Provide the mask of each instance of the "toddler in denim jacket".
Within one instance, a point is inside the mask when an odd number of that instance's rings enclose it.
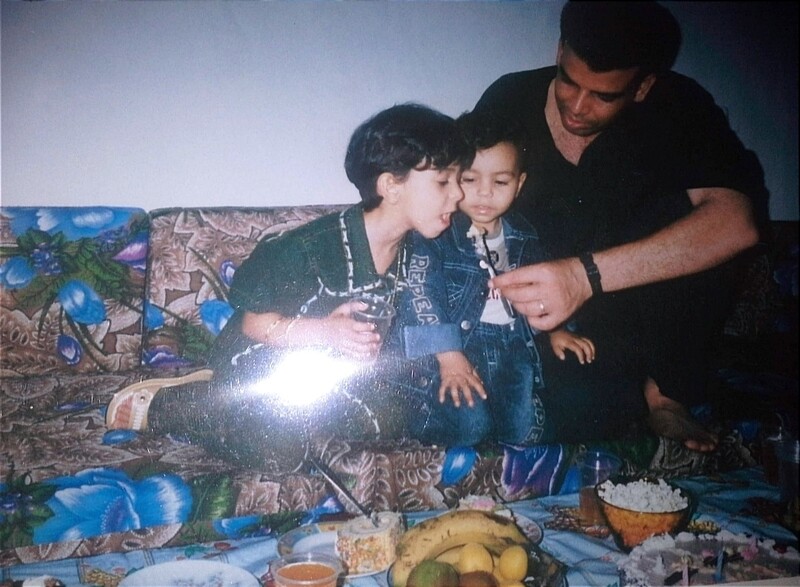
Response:
[[[541,362],[534,335],[524,316],[517,315],[510,304],[488,285],[489,279],[498,273],[546,259],[534,229],[524,218],[509,210],[525,182],[526,137],[521,127],[487,113],[466,113],[457,120],[466,140],[477,151],[471,166],[463,171],[460,182],[465,196],[448,229],[432,241],[413,234],[408,290],[404,294],[404,315],[416,317],[402,328],[405,355],[412,359],[435,354],[439,369],[438,399],[440,407],[435,429],[425,431],[433,437],[439,434],[459,439],[462,444],[474,444],[486,439],[521,445],[539,442],[544,434],[545,412],[536,390],[543,388]],[[581,363],[594,360],[594,343],[563,328],[549,333],[549,341],[557,357],[564,359],[566,351],[574,352]]]

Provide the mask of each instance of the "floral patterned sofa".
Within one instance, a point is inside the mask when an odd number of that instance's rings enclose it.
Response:
[[[261,238],[302,224],[343,206],[297,206],[265,208],[174,208],[149,211],[124,207],[0,208],[0,566],[109,552],[187,544],[284,530],[316,516],[357,510],[310,466],[290,474],[238,469],[179,439],[105,429],[105,406],[117,389],[146,378],[176,375],[202,368],[205,352],[232,312],[226,296],[233,272]],[[571,461],[585,446],[558,444],[526,448],[490,445],[475,448],[426,446],[412,440],[394,443],[354,443],[330,439],[314,444],[315,457],[337,472],[358,501],[378,509],[416,511],[454,506],[464,495],[481,494],[504,500],[526,499],[569,490]],[[797,373],[769,352],[753,354],[752,349],[775,343],[796,358],[797,332],[797,223],[776,223],[780,243],[755,254],[739,306],[729,322],[715,379],[721,392],[767,397],[774,410],[796,410]],[[674,476],[753,466],[758,426],[748,414],[712,409],[702,415],[724,435],[719,451],[709,455],[692,454],[677,443],[645,434],[629,440],[597,442],[623,457],[627,472]]]

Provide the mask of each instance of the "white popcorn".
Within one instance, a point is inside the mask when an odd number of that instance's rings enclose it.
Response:
[[[605,501],[615,506],[636,511],[656,513],[672,512],[684,509],[688,504],[688,499],[682,495],[679,489],[671,487],[663,479],[659,479],[657,483],[643,480],[638,480],[623,484],[615,484],[611,481],[607,481],[601,484],[598,489],[599,496]]]

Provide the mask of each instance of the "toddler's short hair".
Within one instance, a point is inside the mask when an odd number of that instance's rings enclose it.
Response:
[[[383,173],[388,172],[402,179],[412,170],[443,169],[455,163],[462,167],[470,163],[474,153],[464,141],[453,118],[426,106],[413,103],[407,103],[391,107],[376,114],[362,124],[354,131],[348,146],[344,164],[347,177],[359,191],[365,211],[379,206],[382,198],[377,192],[377,179]]]
[[[456,122],[466,142],[473,151],[478,151],[488,149],[502,142],[508,142],[516,148],[518,166],[520,171],[526,170],[529,147],[529,136],[524,126],[516,120],[493,110],[467,112],[458,117]]]

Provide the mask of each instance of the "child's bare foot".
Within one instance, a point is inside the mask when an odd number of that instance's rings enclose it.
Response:
[[[700,452],[709,452],[716,449],[718,442],[718,437],[705,429],[690,413],[683,405],[663,395],[657,385],[652,379],[648,379],[644,391],[649,410],[648,424],[655,433],[661,436],[684,442],[687,448]]]

